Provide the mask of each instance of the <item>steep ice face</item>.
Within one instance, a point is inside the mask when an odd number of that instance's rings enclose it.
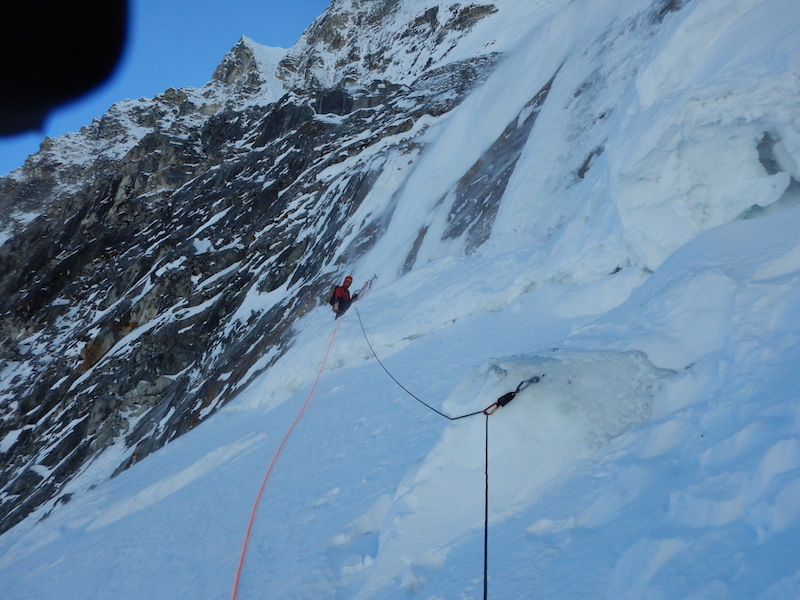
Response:
[[[676,14],[658,34],[623,102],[624,110],[615,113],[613,140],[607,147],[610,166],[611,189],[628,240],[650,269],[659,264],[666,256],[701,232],[780,202],[784,208],[796,202],[797,160],[800,150],[800,134],[795,122],[796,104],[790,99],[800,94],[800,82],[792,74],[799,66],[795,37],[800,20],[796,4],[786,0],[763,2],[743,0],[735,2],[707,2]],[[745,38],[753,41],[745,46],[740,41]],[[743,76],[752,83],[742,86]]]

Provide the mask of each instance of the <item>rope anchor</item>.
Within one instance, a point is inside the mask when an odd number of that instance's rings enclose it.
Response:
[[[477,411],[457,416],[450,416],[438,410],[415,395],[400,383],[386,367],[377,355],[366,333],[360,313],[356,307],[356,311],[364,338],[377,362],[391,379],[412,398],[432,411],[449,420],[453,421],[474,416],[481,414],[485,414],[485,480],[484,529],[484,571],[483,582],[484,592],[483,599],[487,600],[488,596],[488,540],[489,518],[488,510],[489,500],[489,418],[499,407],[504,406],[511,402],[516,395],[531,384],[540,382],[545,375],[531,377],[521,382],[513,392],[506,393],[495,402],[481,411]]]
[[[494,414],[498,408],[505,406],[513,400],[517,394],[533,383],[539,383],[544,374],[540,376],[534,376],[521,382],[515,390],[507,393],[500,397],[498,400],[487,407],[481,412],[488,416]]]

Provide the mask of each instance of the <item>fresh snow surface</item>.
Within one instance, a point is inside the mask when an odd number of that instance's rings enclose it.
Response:
[[[494,75],[452,114],[426,131],[429,148],[412,166],[398,160],[393,172],[405,189],[385,237],[351,268],[357,284],[378,273],[374,288],[342,319],[319,383],[312,388],[335,326],[325,306],[299,321],[294,345],[284,358],[204,424],[110,481],[105,480],[114,450],[100,457],[69,487],[77,491],[68,503],[46,507],[0,538],[0,588],[5,599],[186,599],[230,597],[249,517],[267,467],[312,389],[315,393],[275,465],[257,510],[239,587],[239,599],[475,599],[483,597],[484,416],[448,421],[415,401],[391,380],[372,356],[358,318],[382,362],[407,389],[452,417],[482,409],[532,375],[545,375],[489,418],[489,598],[665,600],[669,599],[788,600],[800,598],[800,234],[797,184],[800,138],[799,106],[800,14],[795,0],[695,0],[667,16],[652,40],[623,34],[634,26],[616,19],[617,0],[543,4],[528,33],[514,29],[519,43]],[[436,204],[560,66],[560,72],[506,191],[491,239],[478,253],[465,257],[456,240],[437,242],[446,210]],[[383,210],[397,186],[389,174],[379,181],[364,210]],[[422,226],[430,229],[413,270],[399,278],[402,261]],[[573,177],[576,164],[602,145],[594,165],[580,183]],[[604,39],[603,57],[585,41]],[[579,97],[573,91],[582,81],[591,81]],[[771,174],[761,165],[768,157],[776,166]],[[620,68],[603,72],[604,59]]]

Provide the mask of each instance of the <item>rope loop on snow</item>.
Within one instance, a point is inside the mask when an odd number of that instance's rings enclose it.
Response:
[[[378,356],[373,347],[366,332],[360,313],[354,306],[364,338],[373,356],[389,377],[409,396],[430,410],[447,419],[453,421],[482,414],[489,416],[495,412],[498,408],[506,405],[519,393],[532,384],[540,381],[544,374],[533,376],[521,382],[514,391],[506,393],[493,403],[482,410],[472,412],[458,416],[453,416],[447,415],[421,399],[409,390],[391,373]]]
[[[364,338],[374,357],[378,363],[386,373],[405,393],[418,402],[437,414],[451,421],[473,416],[482,413],[479,411],[455,417],[450,416],[440,411],[424,401],[410,391],[398,380],[394,377],[377,355],[366,333],[360,313],[354,306]]]

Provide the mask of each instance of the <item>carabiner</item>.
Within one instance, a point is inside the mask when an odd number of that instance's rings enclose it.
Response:
[[[484,414],[488,416],[493,414],[499,407],[498,403],[496,402],[487,407],[482,411],[483,413]]]

